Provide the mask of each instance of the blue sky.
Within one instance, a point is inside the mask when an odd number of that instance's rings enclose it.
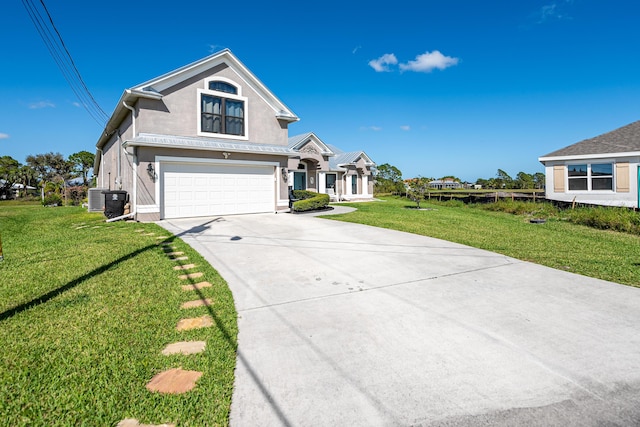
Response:
[[[363,149],[379,164],[389,163],[401,169],[404,177],[454,175],[468,181],[493,177],[499,167],[514,176],[520,171],[532,173],[544,170],[537,157],[640,119],[640,57],[638,53],[640,5],[635,1],[557,0],[484,1],[466,0],[430,1],[335,1],[282,3],[247,1],[227,4],[219,11],[213,2],[186,0],[180,2],[47,0],[46,4],[85,82],[100,106],[110,115],[123,90],[197,60],[227,47],[302,119],[288,128],[291,135],[313,131],[324,141],[349,151]],[[0,155],[9,155],[24,164],[27,155],[55,151],[67,156],[81,150],[93,152],[102,127],[81,107],[32,24],[21,1],[13,0],[0,5],[0,83]]]

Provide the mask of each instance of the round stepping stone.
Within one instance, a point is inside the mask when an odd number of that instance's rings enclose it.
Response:
[[[212,318],[208,315],[204,315],[196,318],[191,318],[181,319],[178,323],[176,327],[177,331],[196,329],[208,327],[212,326],[213,322]]]
[[[180,368],[175,368],[160,373],[154,376],[146,386],[147,389],[153,392],[176,394],[184,393],[191,390],[195,387],[197,380],[202,376],[202,372],[194,371],[187,371]]]
[[[170,258],[170,260],[177,261],[187,260],[188,258],[188,256],[183,256],[179,257],[176,257]]]
[[[194,264],[187,264],[185,265],[181,265],[175,266],[174,265],[173,270],[186,270],[191,269],[196,267],[196,265]]]
[[[199,307],[204,306],[210,306],[214,303],[211,299],[207,298],[206,299],[202,299],[194,300],[183,303],[180,307],[182,309],[187,309]]]
[[[126,418],[128,419],[124,419],[117,424],[116,427],[176,427],[176,424],[160,424],[156,425],[150,424],[140,424],[138,420],[136,419]]]
[[[182,289],[185,291],[197,290],[209,287],[213,286],[212,285],[212,284],[208,282],[201,282],[196,284],[182,285]]]
[[[182,354],[187,355],[200,353],[204,351],[206,346],[206,341],[185,341],[183,342],[178,342],[170,344],[162,350],[162,354],[166,356],[177,354]]]
[[[195,273],[191,273],[183,275],[178,276],[178,278],[182,280],[198,278],[203,276],[205,274],[201,272],[197,272]]]
[[[168,236],[158,236],[155,238],[159,240],[168,238]]]
[[[184,255],[184,252],[166,252],[165,254],[168,256],[177,256]]]

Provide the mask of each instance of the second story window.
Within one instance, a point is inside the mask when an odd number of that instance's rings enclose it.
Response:
[[[245,121],[246,117],[246,98],[239,96],[239,89],[230,83],[220,80],[212,80],[207,83],[208,90],[199,90],[200,102],[200,121],[199,132],[203,134],[214,134],[229,135],[241,137],[246,137]]]

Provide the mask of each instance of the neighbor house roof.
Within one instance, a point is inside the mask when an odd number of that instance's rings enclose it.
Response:
[[[288,148],[291,150],[297,150],[305,145],[307,142],[312,141],[316,146],[320,148],[322,155],[331,156],[335,155],[329,145],[324,143],[319,137],[312,132],[309,132],[304,134],[292,136],[288,138]]]
[[[375,166],[375,164],[368,156],[364,151],[345,152],[330,144],[329,147],[336,155],[329,159],[329,169],[333,171],[339,171],[344,170],[344,166],[351,164],[355,164],[361,157],[367,165],[371,166]]]
[[[584,140],[555,151],[539,158],[540,161],[551,160],[552,158],[575,157],[607,154],[640,153],[640,120],[632,123],[596,137]]]

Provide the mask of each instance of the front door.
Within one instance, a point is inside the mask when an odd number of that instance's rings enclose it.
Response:
[[[351,177],[352,183],[351,181],[352,190],[352,194],[358,194],[357,189],[357,177],[356,175],[352,175]]]
[[[298,171],[294,172],[294,178],[293,189],[296,190],[306,190],[306,172],[296,172]]]

